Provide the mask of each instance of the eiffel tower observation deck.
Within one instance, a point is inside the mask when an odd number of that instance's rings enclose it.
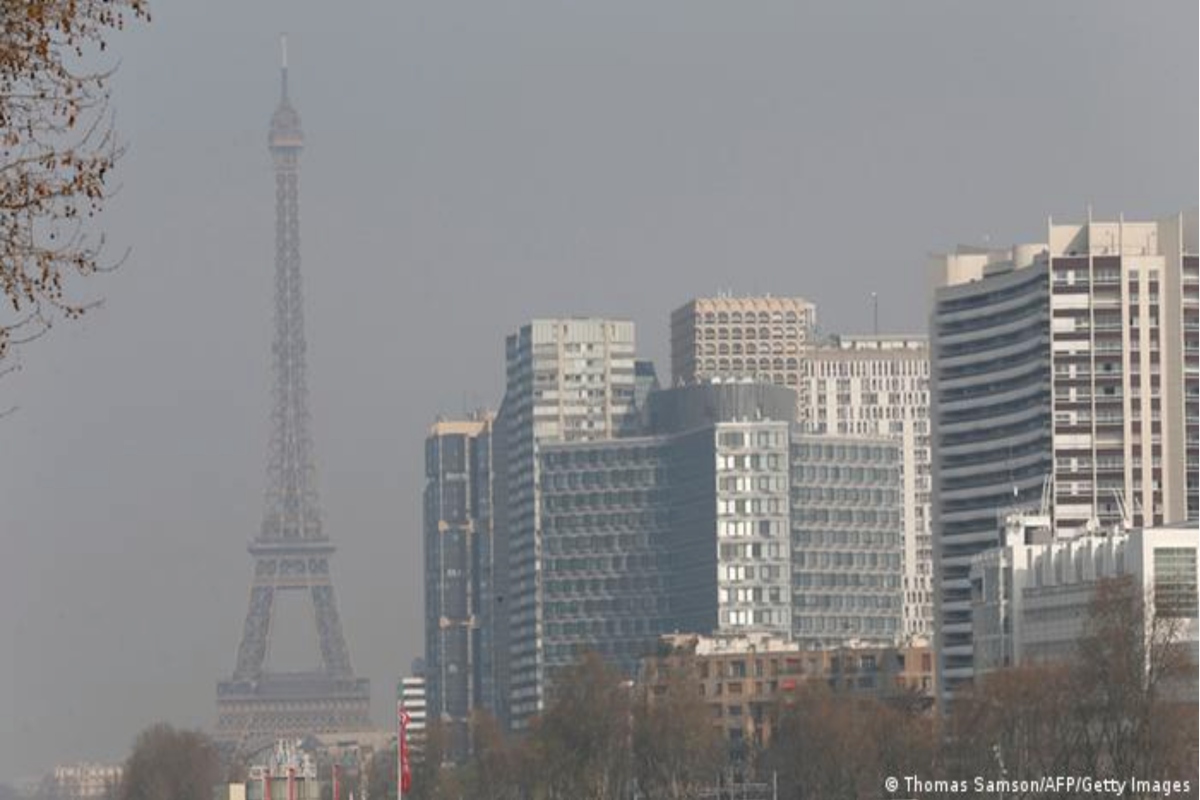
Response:
[[[271,120],[268,145],[274,161],[276,194],[275,327],[272,355],[274,380],[265,510],[260,531],[248,548],[255,563],[248,608],[232,677],[217,683],[217,739],[225,746],[247,751],[283,739],[315,734],[369,729],[369,681],[354,675],[338,615],[329,563],[335,549],[322,527],[315,481],[307,399],[298,206],[299,156],[303,146],[300,118],[289,100],[286,39],[282,40],[281,98]],[[321,658],[321,668],[292,672],[266,672],[275,598],[282,592],[302,593],[311,600]]]

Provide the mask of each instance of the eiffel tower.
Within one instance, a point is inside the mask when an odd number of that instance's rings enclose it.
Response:
[[[286,38],[282,42],[281,99],[271,119],[268,145],[274,161],[276,198],[275,329],[272,351],[274,380],[265,513],[259,533],[248,548],[255,565],[248,609],[232,678],[217,683],[217,739],[228,748],[252,750],[281,738],[300,738],[310,734],[369,729],[369,680],[354,677],[337,610],[329,566],[335,548],[323,531],[318,506],[307,403],[298,217],[298,169],[303,140],[299,117],[288,97]],[[323,668],[305,672],[266,672],[264,668],[270,639],[273,604],[279,592],[307,593],[312,603]]]

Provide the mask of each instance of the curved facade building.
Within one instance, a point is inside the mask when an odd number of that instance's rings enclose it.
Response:
[[[1046,243],[995,251],[967,248],[933,259],[935,294],[931,325],[934,549],[941,687],[950,694],[973,674],[969,572],[971,556],[999,545],[1003,518],[1012,511],[1046,512],[1060,536],[1070,538],[1098,527],[1153,527],[1196,519],[1197,367],[1200,351],[1197,341],[1197,215],[1195,210],[1152,222],[1102,221],[1049,225]]]

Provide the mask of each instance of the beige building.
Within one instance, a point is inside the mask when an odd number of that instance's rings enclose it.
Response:
[[[689,385],[709,378],[732,379],[754,379],[794,388],[799,385],[801,353],[809,340],[816,321],[815,305],[802,298],[746,297],[719,296],[693,299],[671,313],[672,386]]]
[[[799,416],[804,432],[821,435],[887,437],[899,441],[901,453],[901,489],[903,501],[903,636],[908,639],[933,635],[932,537],[930,515],[929,352],[925,336],[842,336],[810,345],[800,363]]]
[[[808,683],[823,682],[834,691],[881,699],[924,697],[931,706],[935,693],[933,652],[926,642],[903,647],[848,647],[820,650],[804,649],[789,639],[766,634],[703,636],[692,634],[672,634],[661,637],[663,654],[643,660],[639,681],[653,697],[664,690],[669,676],[682,669],[695,682],[698,692],[712,711],[714,725],[719,727],[733,747],[742,744],[756,748],[769,746],[775,707]]]

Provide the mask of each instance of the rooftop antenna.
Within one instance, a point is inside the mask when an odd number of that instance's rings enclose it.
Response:
[[[871,297],[873,309],[873,335],[878,337],[879,333],[878,314],[878,296],[877,292],[871,292]]]
[[[280,34],[281,54],[281,77],[282,97],[286,100],[288,96],[288,87],[287,72],[288,68],[287,47],[287,32]]]

